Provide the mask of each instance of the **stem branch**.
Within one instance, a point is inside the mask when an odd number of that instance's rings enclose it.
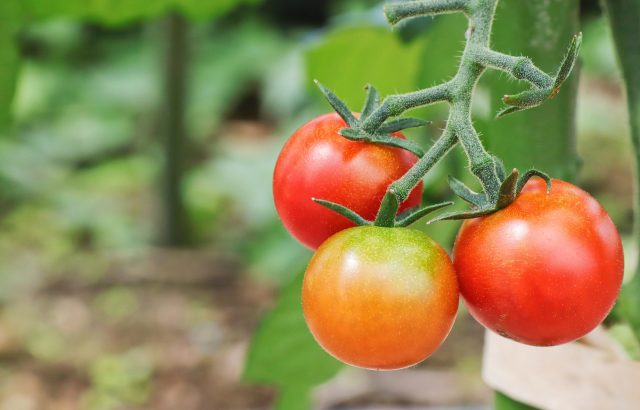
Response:
[[[510,74],[514,77],[521,80],[526,80],[531,84],[539,88],[548,88],[554,85],[554,79],[550,76],[541,70],[527,57],[517,57],[505,54],[486,48],[479,48],[470,52],[470,58],[475,62],[484,66],[500,70]]]
[[[365,132],[374,132],[384,121],[390,117],[397,116],[410,109],[415,107],[424,106],[437,102],[450,100],[450,90],[451,84],[448,82],[410,93],[391,95],[386,97],[381,104],[367,119],[362,122],[361,127]]]
[[[500,113],[505,114],[537,105],[555,94],[573,66],[580,43],[580,36],[575,38],[555,78],[551,77],[534,65],[529,58],[506,55],[490,49],[491,30],[498,0],[414,0],[387,4],[385,10],[389,22],[395,24],[406,18],[428,15],[461,12],[467,16],[469,23],[466,35],[466,44],[457,72],[453,78],[445,83],[413,92],[387,96],[377,108],[373,109],[376,93],[370,94],[364,111],[368,114],[352,130],[344,129],[340,132],[350,139],[367,139],[390,146],[389,140],[370,137],[381,134],[381,130],[401,129],[397,120],[385,123],[390,117],[398,116],[410,109],[446,100],[450,106],[448,122],[442,135],[430,149],[398,180],[390,184],[382,201],[374,223],[379,226],[397,226],[396,216],[399,206],[427,173],[456,143],[460,142],[469,160],[471,172],[479,179],[484,191],[476,205],[477,209],[466,216],[488,213],[504,205],[504,199],[499,202],[501,188],[505,179],[501,163],[486,151],[472,123],[471,110],[474,91],[479,79],[488,67],[507,72],[518,79],[526,80],[536,88],[513,96],[505,96],[504,102],[512,106]],[[348,112],[346,108],[339,104],[337,110]],[[402,148],[417,152],[406,144]],[[330,101],[335,100],[331,94],[327,93]],[[415,123],[406,121],[401,124],[406,125]],[[515,194],[507,199],[515,199]]]

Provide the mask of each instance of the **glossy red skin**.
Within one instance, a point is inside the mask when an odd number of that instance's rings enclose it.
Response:
[[[436,242],[420,231],[404,228],[385,228],[373,226],[363,226],[344,230],[326,240],[312,258],[306,271],[303,284],[302,299],[305,318],[311,332],[322,347],[336,358],[354,366],[379,370],[393,370],[417,364],[433,353],[442,343],[452,327],[458,307],[459,297],[456,277],[450,257]]]
[[[403,149],[349,140],[338,134],[339,129],[346,127],[345,122],[334,112],[316,118],[298,129],[283,147],[276,163],[273,180],[274,203],[279,216],[287,230],[300,242],[311,249],[315,249],[330,236],[355,225],[346,218],[312,201],[312,198],[327,200],[346,206],[368,220],[374,220],[381,201],[388,186],[403,175],[418,159],[415,155]],[[399,208],[399,212],[420,205],[422,192],[421,182]],[[394,133],[397,138],[405,138],[399,133]]]
[[[542,346],[557,345],[579,339],[601,323],[613,306],[619,292],[623,276],[623,252],[619,233],[607,213],[592,196],[572,184],[553,179],[550,193],[546,193],[546,183],[537,178],[528,182],[520,196],[508,207],[488,216],[465,221],[458,235],[454,250],[454,263],[458,276],[460,291],[471,314],[486,327],[504,336],[526,344]]]

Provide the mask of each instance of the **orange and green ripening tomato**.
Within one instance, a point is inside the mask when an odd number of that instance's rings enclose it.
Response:
[[[297,130],[284,146],[276,162],[273,179],[273,193],[276,210],[283,224],[290,234],[307,247],[315,249],[332,235],[355,224],[344,217],[314,202],[313,198],[334,202],[349,208],[368,220],[374,220],[383,197],[389,185],[407,172],[418,160],[417,156],[404,149],[365,142],[349,140],[337,133],[348,125],[336,112],[317,117]],[[400,206],[398,213],[420,205],[423,186],[421,181]],[[392,133],[393,137],[404,138],[401,133]]]
[[[372,226],[363,226],[344,230],[330,237],[315,253],[305,273],[302,296],[304,315],[309,328],[316,340],[327,352],[347,364],[368,369],[391,370],[415,365],[428,357],[439,347],[450,331],[457,313],[459,297],[457,283],[451,260],[443,248],[422,232],[405,228],[388,228]]]
[[[507,207],[491,215],[466,221],[460,229],[454,249],[454,261],[462,296],[471,314],[486,327],[504,336],[526,344],[544,346],[562,344],[582,337],[602,322],[613,306],[619,292],[623,276],[623,252],[619,233],[607,213],[597,201],[586,192],[571,184],[560,180],[553,180],[550,193],[546,192],[546,183],[537,177],[529,181],[517,199]]]

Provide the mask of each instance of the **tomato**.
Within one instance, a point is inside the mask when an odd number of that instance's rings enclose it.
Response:
[[[553,179],[551,191],[547,194],[545,182],[537,178],[528,182],[520,195],[511,205],[491,215],[466,221],[459,232],[454,249],[454,262],[462,295],[471,314],[486,327],[502,335],[526,344],[544,346],[562,344],[584,336],[602,321],[611,309],[619,292],[623,275],[623,252],[619,234],[607,213],[592,196],[572,184]]]
[[[376,144],[349,140],[337,133],[347,125],[335,112],[318,117],[297,130],[284,146],[276,163],[273,180],[274,203],[279,216],[287,230],[305,246],[315,249],[330,236],[339,231],[355,225],[348,219],[312,201],[312,198],[327,200],[346,206],[369,220],[374,220],[380,204],[388,186],[408,171],[418,158],[413,154],[403,149]],[[421,182],[400,207],[399,212],[420,205],[422,192]],[[400,133],[394,133],[397,138],[404,138]]]
[[[429,356],[440,346],[452,327],[458,307],[459,294],[455,275],[450,258],[442,248],[424,233],[406,228],[387,228],[372,226],[362,226],[341,231],[327,240],[315,253],[305,273],[302,296],[304,315],[310,331],[321,346],[334,357],[351,365],[370,369],[389,370],[415,365]]]

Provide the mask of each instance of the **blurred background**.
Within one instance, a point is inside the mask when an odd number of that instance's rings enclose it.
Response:
[[[441,408],[489,409],[494,394],[480,380],[483,329],[462,309],[450,337],[435,355],[414,369],[391,373],[376,373],[341,367],[312,343],[300,318],[297,280],[311,254],[286,234],[276,216],[271,195],[271,174],[280,147],[297,126],[330,109],[312,83],[315,77],[334,90],[358,111],[368,81],[385,94],[410,91],[453,76],[464,42],[464,16],[417,19],[393,31],[386,25],[379,0],[254,1],[216,0],[211,1],[158,1],[151,5],[128,1],[76,2],[9,2],[0,6],[0,117],[3,124],[0,141],[0,410],[71,409],[268,409],[276,402],[295,410],[311,403],[318,408],[352,409]],[[491,94],[498,83],[512,92],[522,84],[491,72],[479,86],[474,108],[477,124],[490,146],[512,166],[520,163],[500,141],[525,144],[518,130],[534,128],[545,143],[537,148],[542,168],[559,177],[573,179],[602,202],[626,239],[630,235],[632,167],[624,98],[609,31],[596,1],[559,1],[554,21],[509,18],[509,6],[498,11],[496,49],[531,55],[515,43],[533,25],[553,24],[551,52],[535,44],[534,61],[552,72],[575,31],[585,32],[579,74],[549,109],[559,115],[515,118],[499,129],[492,127],[499,97]],[[470,181],[464,157],[457,150],[427,176],[424,197],[430,203],[449,199],[446,174]],[[428,127],[408,134],[426,147],[443,128],[447,107],[437,106],[415,111],[415,115],[435,121]],[[450,249],[458,224],[443,221],[427,231]],[[423,220],[414,227],[428,230]]]

